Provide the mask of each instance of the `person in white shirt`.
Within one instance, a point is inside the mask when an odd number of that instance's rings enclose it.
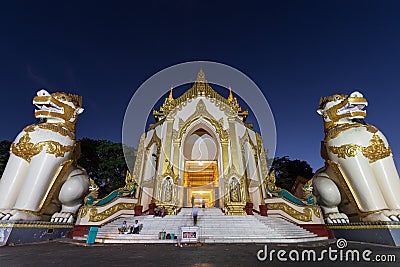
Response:
[[[135,220],[134,224],[131,226],[131,233],[135,234],[139,234],[140,229],[139,226],[140,228],[138,221],[139,220]]]

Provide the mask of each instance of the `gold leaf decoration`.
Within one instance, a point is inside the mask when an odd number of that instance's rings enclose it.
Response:
[[[384,142],[378,135],[374,134],[371,139],[368,147],[364,147],[356,144],[351,144],[343,145],[339,147],[331,146],[328,147],[330,151],[338,156],[339,158],[354,157],[358,154],[359,150],[367,159],[368,157],[370,164],[376,161],[387,157],[391,155],[392,151],[390,146],[386,147]]]
[[[312,214],[313,214],[312,210],[308,207],[307,207],[303,209],[303,213],[299,211],[296,210],[288,205],[284,203],[270,203],[268,204],[267,205],[267,209],[272,210],[280,210],[286,213],[296,219],[304,222],[308,222],[312,221]],[[319,215],[319,210],[318,213]]]
[[[11,148],[11,152],[15,155],[22,158],[28,162],[30,162],[33,157],[38,154],[42,151],[45,146],[46,148],[46,153],[50,154],[54,154],[55,157],[64,157],[65,153],[73,151],[74,146],[64,146],[57,142],[53,141],[45,141],[37,143],[32,143],[28,131],[20,139],[17,143],[12,143]]]

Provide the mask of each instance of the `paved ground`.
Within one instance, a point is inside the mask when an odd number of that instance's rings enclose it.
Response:
[[[397,262],[388,263],[376,262],[367,264],[363,261],[356,263],[340,261],[340,253],[335,242],[331,241],[293,245],[267,245],[268,254],[273,250],[285,250],[288,262],[280,262],[274,253],[272,262],[268,259],[260,262],[257,258],[257,252],[264,249],[264,244],[200,245],[185,245],[181,247],[173,245],[118,244],[118,245],[102,244],[88,245],[67,239],[62,239],[35,244],[0,247],[0,266],[76,266],[196,266],[204,266],[208,267],[217,266],[306,266],[363,266],[367,265],[374,266],[399,266],[400,258],[400,248],[349,242],[346,248],[342,249],[344,260],[346,251],[357,249],[361,253],[367,249],[373,252],[367,257],[373,259],[377,255],[394,255]],[[294,258],[298,252],[301,256],[303,250],[315,250],[318,258],[322,250],[330,248],[338,251],[332,253],[338,257],[335,263],[328,259],[328,252],[325,253],[323,264],[314,262],[302,261],[293,262],[288,257],[289,252]],[[262,258],[264,253],[259,253]]]

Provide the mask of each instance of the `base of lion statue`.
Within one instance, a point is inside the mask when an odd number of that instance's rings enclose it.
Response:
[[[387,245],[400,247],[400,223],[396,222],[371,222],[369,223],[363,222],[361,223],[337,224],[328,224],[327,226],[334,234],[337,239],[342,238],[351,241],[355,241]]]
[[[74,226],[73,224],[59,223],[52,223],[40,221],[36,222],[5,222],[1,224],[0,229],[0,246],[4,246],[9,245],[30,243],[44,241],[53,239],[58,238],[67,237],[68,232],[72,230]]]

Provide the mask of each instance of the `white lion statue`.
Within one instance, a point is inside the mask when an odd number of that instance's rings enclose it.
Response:
[[[346,223],[350,221],[400,221],[400,179],[394,163],[391,149],[384,135],[375,127],[364,122],[366,113],[363,109],[368,105],[367,101],[360,92],[354,92],[349,95],[343,95],[339,94],[327,97],[321,98],[318,112],[324,119],[325,138],[321,145],[321,154],[325,161],[325,166],[317,171],[313,179],[314,193],[324,213],[327,223]]]
[[[11,145],[9,159],[0,182],[0,220],[16,221],[21,220],[50,220],[54,222],[72,223],[84,197],[88,193],[90,182],[85,170],[77,166],[76,162],[80,152],[75,140],[75,127],[78,115],[83,112],[80,96],[63,93],[56,93],[50,94],[45,90],[39,90],[32,103],[36,106],[35,115],[41,122],[37,124],[26,126]]]

